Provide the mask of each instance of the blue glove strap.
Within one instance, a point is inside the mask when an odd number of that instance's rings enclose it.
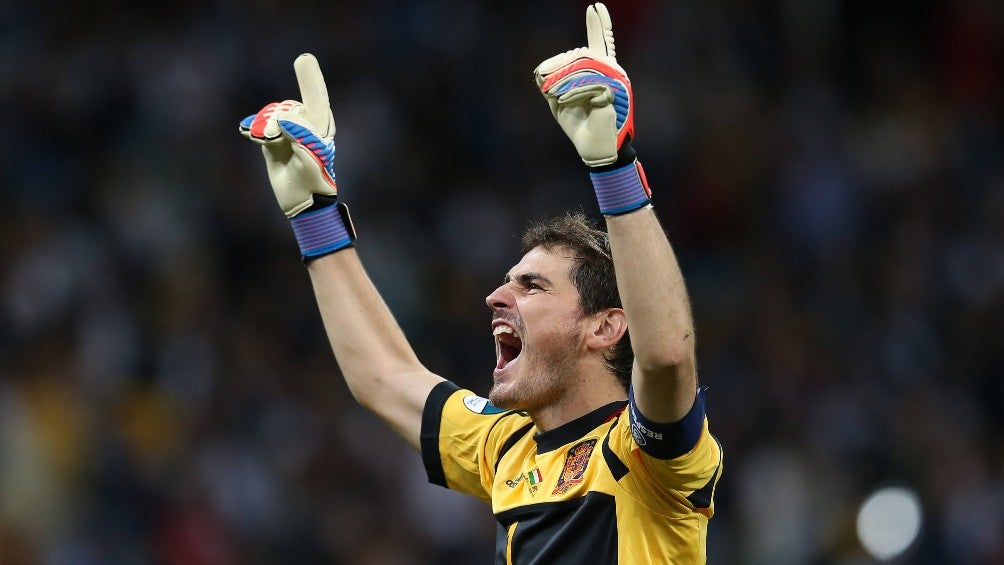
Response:
[[[294,233],[302,254],[306,258],[322,255],[347,247],[353,243],[353,238],[346,226],[339,206],[335,204],[318,210],[302,213],[290,219]]]
[[[614,215],[626,213],[643,207],[650,202],[650,193],[646,187],[646,183],[639,165],[636,161],[622,167],[604,172],[591,172],[590,177],[594,188],[601,213],[605,215]]]

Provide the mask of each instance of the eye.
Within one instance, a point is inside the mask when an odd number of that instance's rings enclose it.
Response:
[[[526,284],[526,289],[529,291],[540,290],[544,290],[538,284],[531,282],[530,282]]]

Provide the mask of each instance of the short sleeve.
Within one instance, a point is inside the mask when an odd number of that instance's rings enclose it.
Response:
[[[633,397],[629,398],[628,418],[621,418],[611,429],[606,441],[606,448],[624,465],[622,485],[630,490],[636,490],[636,496],[650,497],[653,502],[661,502],[668,505],[678,503],[682,497],[691,508],[712,513],[714,490],[722,470],[723,453],[720,443],[710,432],[705,405],[705,389],[697,391],[693,407],[680,421],[669,424],[655,423],[644,417],[633,402]]]
[[[521,420],[529,421],[517,412],[503,410],[494,406],[486,399],[447,381],[439,384],[431,392],[424,407],[420,440],[422,459],[430,482],[489,501],[495,468],[502,446]]]

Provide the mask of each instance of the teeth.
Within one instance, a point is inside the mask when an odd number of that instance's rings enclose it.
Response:
[[[514,330],[510,327],[505,325],[499,325],[494,328],[493,333],[494,337],[504,333],[514,334]]]

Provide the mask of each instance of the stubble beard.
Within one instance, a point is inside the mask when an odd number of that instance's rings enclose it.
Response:
[[[576,351],[578,343],[578,324],[574,324],[566,335],[554,338],[555,343],[536,347],[524,346],[520,362],[522,366],[518,374],[504,386],[494,385],[489,393],[489,399],[492,404],[500,408],[533,412],[539,409],[559,402],[564,395],[566,388],[575,382],[574,374],[578,355]]]

